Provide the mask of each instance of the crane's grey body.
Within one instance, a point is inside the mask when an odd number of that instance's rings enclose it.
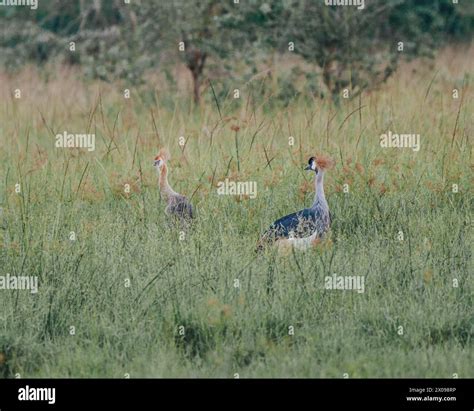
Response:
[[[187,222],[193,219],[195,215],[193,206],[186,196],[178,193],[172,189],[168,182],[168,168],[166,163],[169,158],[169,153],[165,150],[161,150],[159,155],[155,158],[154,165],[156,168],[159,178],[159,185],[161,193],[167,203],[165,210],[166,214],[176,220],[183,222]]]
[[[168,197],[167,204],[165,210],[166,214],[176,217],[180,219],[194,219],[194,210],[192,205],[186,197],[182,195],[178,194],[173,196]]]
[[[261,249],[264,243],[272,243],[281,239],[303,239],[308,237],[317,238],[321,238],[329,230],[331,222],[331,217],[328,204],[325,197],[323,184],[324,174],[324,170],[317,170],[314,158],[309,159],[309,166],[305,169],[315,171],[315,198],[312,206],[288,215],[276,220],[262,236],[258,248]]]
[[[281,218],[273,223],[264,235],[275,240],[282,238],[303,238],[311,235],[317,232],[317,237],[321,237],[329,228],[330,224],[330,217],[328,208],[324,206],[325,205],[318,201],[313,204],[312,208],[307,208]]]

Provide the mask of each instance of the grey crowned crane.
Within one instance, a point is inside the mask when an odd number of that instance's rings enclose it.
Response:
[[[194,218],[194,209],[187,197],[176,192],[172,189],[168,182],[168,168],[167,163],[170,157],[168,150],[162,148],[155,158],[153,164],[157,171],[159,178],[159,187],[162,195],[167,203],[165,210],[166,214],[181,221],[187,221]]]
[[[324,188],[324,173],[333,165],[333,161],[327,157],[321,156],[316,157],[311,157],[308,161],[308,166],[304,169],[315,173],[315,195],[313,205],[300,211],[288,215],[276,220],[262,236],[257,246],[257,250],[261,250],[267,245],[275,243],[280,251],[290,248],[305,250],[318,243],[330,227],[331,222],[331,218],[328,204],[325,197]]]

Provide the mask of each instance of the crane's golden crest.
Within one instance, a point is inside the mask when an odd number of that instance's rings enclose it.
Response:
[[[168,150],[169,149],[163,148],[162,147],[155,158],[155,161],[160,160],[167,162],[170,158],[170,154]]]
[[[316,163],[318,168],[322,170],[326,170],[331,168],[334,166],[335,162],[330,157],[322,155],[318,155],[320,156],[316,156]]]

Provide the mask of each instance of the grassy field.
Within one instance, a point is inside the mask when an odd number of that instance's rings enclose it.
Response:
[[[471,51],[444,55],[431,67],[418,63],[406,66],[379,90],[335,107],[327,100],[296,100],[284,109],[247,100],[244,87],[240,103],[229,99],[219,101],[220,114],[211,98],[198,109],[189,106],[182,94],[172,95],[160,89],[131,90],[131,99],[123,99],[124,84],[83,83],[74,72],[62,70],[51,76],[28,69],[15,76],[0,76],[0,275],[28,275],[40,278],[37,295],[24,290],[0,290],[0,375],[4,377],[185,377],[350,377],[474,377],[472,229],[472,78],[474,67]],[[308,157],[317,153],[329,154],[337,164],[326,176],[326,195],[334,219],[329,242],[308,252],[279,256],[272,249],[257,258],[254,249],[260,233],[277,218],[310,205],[314,194],[311,176],[302,171]],[[183,235],[168,225],[151,160],[163,145],[171,149],[170,182],[177,191],[192,197],[198,216],[194,227]],[[54,148],[55,134],[64,132],[96,134],[96,151]],[[420,134],[421,150],[380,148],[379,136],[386,131]],[[257,181],[258,196],[254,199],[217,195],[217,183],[227,178],[236,181]],[[324,278],[333,274],[365,277],[365,293],[324,289]],[[452,89],[459,88],[459,99],[452,99]],[[180,146],[180,135],[186,138],[186,146]],[[21,98],[14,98],[16,89],[21,89]]]

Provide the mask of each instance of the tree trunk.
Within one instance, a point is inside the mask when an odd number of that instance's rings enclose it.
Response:
[[[201,78],[207,54],[198,49],[190,49],[186,54],[186,63],[188,68],[191,72],[193,80],[193,92],[194,102],[198,105],[200,102],[200,90]]]
[[[200,76],[195,74],[196,73],[192,72],[193,82],[193,93],[194,101],[196,105],[199,105],[200,101]]]

